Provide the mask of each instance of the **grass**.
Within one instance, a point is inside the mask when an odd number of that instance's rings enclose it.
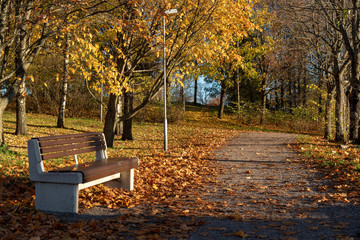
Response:
[[[341,147],[341,145],[324,139],[318,136],[303,135],[298,138],[298,142],[295,147],[306,159],[306,161],[309,165],[314,166],[321,170],[324,174],[326,178],[332,179],[332,185],[337,189],[341,189],[342,192],[353,197],[358,197],[360,194],[360,150],[358,146],[350,144],[345,148]]]

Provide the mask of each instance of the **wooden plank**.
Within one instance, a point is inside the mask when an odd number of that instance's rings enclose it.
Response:
[[[91,141],[100,141],[104,142],[104,139],[102,135],[97,135],[99,136],[86,136],[75,138],[64,138],[56,140],[42,140],[44,139],[39,140],[40,147],[47,147],[59,145],[67,144],[84,142]]]
[[[81,138],[81,137],[94,135],[95,136],[102,135],[102,133],[100,132],[93,132],[89,133],[74,134],[64,135],[58,135],[54,136],[38,137],[34,139],[38,139],[40,141],[46,140],[44,141],[53,140],[63,139],[74,138]]]
[[[94,146],[98,146],[102,148],[100,149],[105,149],[105,146],[102,141],[93,141],[89,142],[84,142],[76,144],[69,144],[56,146],[48,147],[42,147],[41,151],[43,154],[48,153],[58,152],[63,151],[73,150],[77,149],[86,148]]]
[[[79,154],[84,153],[92,152],[104,149],[100,146],[91,146],[93,147],[79,149],[66,151],[53,153],[42,155],[42,159],[45,160],[59,158],[66,156]]]

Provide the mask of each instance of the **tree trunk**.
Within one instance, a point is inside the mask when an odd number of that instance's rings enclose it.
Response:
[[[198,79],[199,78],[195,77],[194,86],[194,99],[193,103],[196,104],[197,104],[197,100],[198,88]]]
[[[351,141],[357,142],[359,136],[358,132],[359,124],[359,115],[358,111],[359,99],[359,93],[358,89],[354,88],[351,91],[349,98],[350,118],[349,137]]]
[[[185,94],[185,90],[184,86],[180,84],[180,101],[181,107],[184,112],[186,111],[186,101]]]
[[[322,104],[322,96],[321,92],[319,92],[318,99],[318,116],[320,116],[323,111]]]
[[[26,108],[26,98],[25,93],[26,95],[25,88],[25,81],[23,81],[23,82],[20,87],[20,88],[16,101],[16,128],[15,135],[27,135],[27,127]]]
[[[117,100],[116,107],[117,116],[116,120],[117,122],[115,130],[115,134],[118,136],[121,136],[123,133],[123,122],[121,121],[119,121],[120,116],[121,116],[123,111],[122,110],[123,106],[122,102],[122,98],[120,95]]]
[[[59,107],[59,113],[57,123],[57,127],[60,128],[64,128],[65,126],[65,121],[66,101],[68,89],[69,66],[69,34],[67,31],[65,34],[65,44],[63,52],[64,59],[63,66],[63,79],[60,92],[61,92]]]
[[[267,100],[266,87],[266,80],[263,76],[262,83],[262,91],[261,89],[262,95],[262,114],[260,120],[260,125],[264,125],[266,122],[266,104]]]
[[[3,122],[3,115],[5,110],[8,105],[7,98],[0,98],[0,146],[4,145],[5,141],[4,135]]]
[[[127,90],[124,90],[124,116],[125,115],[133,111],[133,93],[130,91],[125,92]],[[133,118],[129,118],[123,122],[123,129],[122,140],[133,140],[132,131],[132,122]]]
[[[330,140],[332,136],[332,118],[331,103],[333,99],[334,93],[334,87],[332,86],[330,86],[332,84],[328,84],[329,86],[327,87],[327,96],[325,106],[325,125],[324,138],[328,140]]]
[[[239,74],[235,74],[235,81],[236,95],[236,99],[238,119],[240,118],[241,101],[240,92],[240,81],[238,75]]]
[[[33,88],[32,89],[32,94],[31,94],[33,99],[34,105],[35,103],[35,107],[34,111],[37,113],[41,113],[42,112],[42,108],[38,99],[38,93],[36,89],[36,87],[35,87]]]
[[[280,83],[280,102],[279,100],[280,104],[280,108],[284,111],[285,110],[284,99],[284,84],[282,83]]]
[[[294,102],[292,101],[293,95],[292,88],[292,84],[291,80],[289,80],[288,91],[288,103],[289,103],[288,105],[291,111],[293,107],[292,103]]]
[[[335,118],[335,129],[336,127],[335,136],[335,141],[340,143],[344,143],[346,142],[345,135],[345,130],[344,126],[345,122],[344,118],[345,108],[345,93],[344,84],[342,79],[339,75],[338,77],[335,77],[336,91],[336,97]]]
[[[302,90],[302,105],[305,106],[306,106],[307,98],[307,81],[308,75],[307,73],[305,77],[304,75]]]
[[[18,29],[20,33],[16,40],[17,44],[15,51],[15,72],[16,78],[20,82],[16,94],[17,99],[16,106],[16,128],[15,135],[27,135],[26,109],[25,88],[25,81],[26,71],[29,65],[24,62],[25,56],[25,50],[27,45],[26,38],[26,32],[27,24],[26,23],[22,24],[19,24],[19,29]],[[16,15],[20,15],[19,9],[16,9]]]
[[[17,93],[19,90],[20,80],[16,81],[12,88],[10,88],[5,96],[0,97],[0,143],[1,147],[5,142],[3,124],[3,115],[6,108],[12,101],[15,97],[17,94]]]
[[[116,124],[116,108],[117,96],[113,94],[110,94],[107,112],[105,118],[104,129],[103,131],[105,136],[106,142],[108,147],[113,147],[114,145],[115,130]]]
[[[221,119],[223,118],[224,109],[226,96],[227,86],[225,78],[221,83],[221,91],[220,102],[218,110],[218,118]]]

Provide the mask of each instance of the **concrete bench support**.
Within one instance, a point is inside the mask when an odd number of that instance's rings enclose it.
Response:
[[[79,186],[72,184],[50,183],[37,182],[35,188],[35,208],[39,210],[46,211],[61,212],[78,213]]]

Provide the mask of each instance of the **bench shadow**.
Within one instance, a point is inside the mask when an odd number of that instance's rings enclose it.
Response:
[[[140,148],[122,148],[120,149],[131,150],[139,150],[154,149],[161,149],[163,148],[157,147],[158,148],[153,148],[147,147],[149,148],[142,147],[138,147]]]
[[[282,164],[286,163],[285,159],[284,161],[274,161],[270,160],[268,161],[261,161],[255,160],[257,161],[251,160],[241,160],[225,159],[209,159],[211,158],[207,159],[206,160],[218,162],[229,162],[246,163],[255,163],[253,162],[260,163],[265,163],[278,164]]]
[[[22,149],[27,149],[27,146],[18,146],[12,145],[8,145],[9,148],[13,148]]]
[[[360,206],[356,204],[335,202],[320,204],[316,208],[298,209],[298,205],[294,204],[291,208],[274,216],[265,214],[257,216],[249,214],[245,206],[237,206],[236,212],[232,212],[225,208],[221,213],[217,213],[212,216],[205,215],[206,211],[187,215],[177,213],[159,204],[151,204],[151,208],[164,213],[154,215],[149,213],[149,209],[140,205],[132,209],[121,208],[117,209],[109,209],[104,206],[98,206],[88,209],[81,213],[66,213],[44,212],[60,220],[63,225],[81,222],[83,227],[92,228],[96,231],[112,224],[112,233],[120,238],[134,239],[134,232],[123,231],[123,228],[115,229],[116,224],[137,229],[145,229],[143,237],[147,239],[159,239],[153,237],[155,233],[165,238],[176,239],[182,238],[191,240],[220,239],[308,239],[360,239],[360,233]],[[35,211],[31,198],[34,194],[34,184],[26,177],[6,177],[1,179],[0,183],[7,192],[3,204],[10,208],[0,212],[0,218],[9,219],[9,212],[13,211],[17,214],[23,214],[24,208],[29,213]],[[13,222],[3,222],[3,226],[10,226]],[[21,205],[11,205],[12,202],[21,202]],[[283,198],[289,198],[294,196],[284,195]],[[253,214],[261,214],[259,210]],[[45,222],[47,217],[42,217]],[[188,209],[185,203],[184,209]]]
[[[297,213],[295,209],[290,215],[294,215],[294,217],[271,216],[256,217],[248,214],[239,207],[239,211],[234,215],[218,214],[211,216],[199,213],[197,214],[183,215],[172,212],[168,212],[161,214],[152,215],[148,213],[136,211],[136,213],[129,215],[128,211],[121,209],[114,210],[103,207],[95,207],[83,213],[73,214],[48,213],[59,219],[64,223],[82,222],[84,226],[94,221],[120,223],[136,229],[143,229],[146,234],[141,236],[147,239],[152,239],[154,232],[154,226],[158,225],[157,232],[158,236],[167,237],[172,236],[172,239],[206,240],[211,239],[318,239],[360,239],[360,231],[358,219],[360,215],[360,206],[348,204],[333,205],[327,204],[311,210]],[[134,233],[114,229],[117,236],[122,236],[126,239],[133,239]],[[170,224],[172,231],[165,227]],[[156,208],[162,208],[159,206],[153,206]]]
[[[54,125],[48,126],[50,125],[41,125],[31,124],[27,124],[27,126],[32,127],[36,127],[50,129],[54,129],[58,128],[58,127]],[[62,129],[70,130],[82,133],[84,133],[89,132],[84,130],[73,128],[65,127]],[[3,122],[10,123],[16,124],[16,122],[14,121],[5,121]],[[13,132],[6,131],[5,133],[8,134],[13,134]]]

